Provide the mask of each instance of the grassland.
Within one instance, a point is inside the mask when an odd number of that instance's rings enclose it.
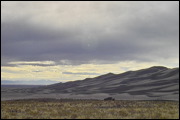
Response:
[[[1,119],[109,119],[163,119],[178,119],[179,117],[179,102],[171,101],[118,101],[120,100],[115,101],[111,101],[91,100],[47,100],[40,99],[38,100],[23,100],[5,101],[1,101]]]

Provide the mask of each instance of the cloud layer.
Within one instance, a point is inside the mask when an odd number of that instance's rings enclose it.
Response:
[[[179,47],[179,7],[178,2],[2,2],[2,20],[1,24],[2,28],[1,35],[2,33],[2,57],[3,61],[28,61],[46,61],[50,60],[58,63],[62,60],[66,60],[71,62],[71,64],[78,64],[87,63],[94,61],[108,63],[128,60],[145,61],[157,61],[160,59],[165,59],[169,58],[178,59],[179,55],[178,49]]]
[[[48,1],[44,2],[38,1],[21,1],[17,2],[11,1],[2,1],[1,6],[1,79],[6,80],[23,80],[27,81],[46,80],[60,81],[63,82],[73,80],[78,80],[111,72],[114,73],[119,73],[131,70],[135,70],[145,68],[156,65],[161,65],[169,67],[175,67],[179,66],[179,2],[169,1],[144,1],[117,1],[109,2],[101,1],[102,2],[93,1],[89,2],[85,1],[72,2],[74,1]]]

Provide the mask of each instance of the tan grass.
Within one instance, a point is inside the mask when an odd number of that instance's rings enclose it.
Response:
[[[47,102],[36,100],[21,100],[17,101],[1,101],[1,119],[178,119],[179,117],[179,102],[167,101],[109,101],[89,100],[85,100],[63,101],[45,101]]]

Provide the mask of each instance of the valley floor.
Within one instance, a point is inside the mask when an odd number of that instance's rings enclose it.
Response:
[[[25,100],[17,100],[5,101],[1,101],[1,119],[109,119],[163,119],[178,119],[179,117],[179,101],[141,101],[117,100],[113,101],[93,100],[83,100],[63,99],[59,100],[55,99],[29,99]]]

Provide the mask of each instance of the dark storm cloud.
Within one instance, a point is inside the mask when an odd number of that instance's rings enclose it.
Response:
[[[39,28],[39,26],[36,26],[30,25],[21,21],[20,22],[8,23],[2,24],[2,56],[4,56],[8,58],[13,58],[19,60],[30,61],[43,60],[47,59],[52,60],[60,59],[61,54],[67,52],[67,54],[70,47],[73,50],[79,47],[77,43],[70,41],[71,37],[67,37],[69,36],[73,36],[74,33],[71,34],[71,30],[69,30],[67,34],[66,31],[59,31],[61,30],[56,31],[52,30],[48,30],[48,28]]]
[[[179,8],[178,3],[174,2],[165,3],[161,4],[154,2],[151,7],[148,7],[149,4],[131,4],[128,8],[126,4],[123,8],[123,3],[118,2],[109,5],[105,4],[104,6],[99,4],[92,8],[90,6],[89,10],[94,10],[95,13],[85,16],[82,20],[78,18],[76,22],[72,15],[72,21],[69,22],[75,24],[69,24],[65,21],[61,21],[61,19],[57,19],[57,23],[47,22],[47,26],[40,24],[36,24],[29,20],[36,16],[36,14],[31,14],[19,17],[19,19],[5,20],[1,21],[1,37],[2,57],[3,61],[0,65],[7,65],[7,62],[14,61],[44,61],[49,60],[54,61],[58,64],[67,64],[60,61],[64,60],[68,61],[72,64],[77,64],[88,63],[92,61],[101,61],[107,63],[129,60],[144,61],[158,61],[158,59],[174,58],[178,59],[179,51],[178,53],[179,45]],[[97,18],[92,19],[96,14],[99,15],[103,14],[104,12],[105,14],[99,23]],[[67,25],[63,26],[55,27],[58,22],[62,22]],[[2,18],[8,13],[4,12]],[[49,21],[55,18],[47,18]],[[83,16],[85,13],[79,13]],[[75,17],[79,15],[76,13]]]

